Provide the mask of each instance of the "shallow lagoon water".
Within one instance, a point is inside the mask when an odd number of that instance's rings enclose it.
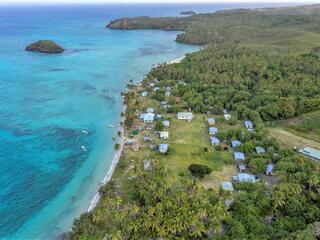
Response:
[[[51,239],[70,229],[73,218],[78,216],[87,209],[99,183],[105,176],[111,164],[114,144],[113,138],[116,134],[116,128],[109,128],[106,124],[118,124],[122,107],[120,94],[130,79],[136,81],[142,78],[153,65],[178,58],[189,52],[196,51],[200,47],[178,44],[174,40],[177,33],[153,30],[125,31],[109,30],[104,27],[109,20],[124,16],[150,15],[155,16],[177,15],[182,10],[210,11],[238,7],[234,5],[172,5],[130,5],[54,6],[0,6],[0,201],[0,239]],[[67,50],[61,55],[50,55],[26,52],[23,46],[40,39],[52,39]],[[90,134],[86,135],[80,132],[83,128],[90,129]],[[85,153],[81,148],[82,144],[88,149]]]

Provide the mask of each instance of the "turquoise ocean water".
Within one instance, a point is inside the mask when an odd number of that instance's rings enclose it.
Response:
[[[197,51],[198,47],[179,44],[174,41],[177,32],[153,31],[127,31],[109,30],[104,27],[111,19],[127,16],[147,15],[156,16],[174,16],[183,10],[193,10],[205,12],[238,7],[255,7],[270,6],[270,4],[244,4],[186,5],[168,4],[166,5],[109,5],[21,6],[0,6],[0,171],[0,239],[53,239],[70,229],[73,218],[78,216],[87,209],[99,183],[105,176],[111,164],[112,160],[114,142],[112,138],[116,135],[116,129],[108,128],[107,124],[118,124],[122,107],[120,94],[130,79],[137,81],[141,79],[153,65],[178,58],[189,52]],[[41,39],[53,39],[67,50],[61,55],[47,55],[23,51],[26,44]],[[85,135],[80,132],[84,128],[90,130],[90,135]],[[87,147],[86,153],[81,148],[82,144]]]

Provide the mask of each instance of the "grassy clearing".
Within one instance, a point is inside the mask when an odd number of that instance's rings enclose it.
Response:
[[[281,143],[290,148],[296,147],[298,148],[302,148],[308,146],[314,147],[320,149],[320,143],[303,137],[293,134],[293,133],[281,128],[277,127],[275,128],[270,128],[269,131],[270,136],[275,138],[281,142]]]

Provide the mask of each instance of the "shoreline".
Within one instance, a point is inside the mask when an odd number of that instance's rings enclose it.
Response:
[[[120,126],[119,131],[121,131],[122,136],[119,138],[120,142],[118,142],[120,145],[120,149],[113,154],[113,159],[110,167],[106,174],[101,183],[97,186],[95,195],[93,197],[87,210],[87,212],[92,212],[99,202],[100,198],[100,195],[99,190],[101,186],[106,185],[109,183],[113,175],[121,156],[123,152],[124,144],[124,139],[125,141],[124,134],[125,132],[123,127]],[[185,59],[186,55],[183,56],[164,63],[168,64],[172,64],[179,63],[184,59]],[[136,83],[137,85],[141,84],[144,80],[144,76],[142,79],[137,81]],[[124,121],[125,116],[124,116],[120,118],[120,123]],[[123,111],[125,114],[126,110],[126,105],[123,105]]]

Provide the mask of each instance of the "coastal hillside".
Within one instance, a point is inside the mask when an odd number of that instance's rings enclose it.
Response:
[[[116,20],[110,23],[109,27],[115,29],[145,29],[182,30],[186,32],[178,36],[177,41],[195,44],[208,44],[199,51],[188,55],[183,60],[160,64],[152,69],[139,84],[129,83],[127,91],[123,93],[126,109],[122,125],[124,131],[118,133],[124,140],[123,149],[120,141],[115,144],[115,151],[121,151],[122,155],[110,182],[100,187],[101,199],[96,208],[76,219],[69,239],[210,239],[221,240],[242,239],[263,240],[286,239],[306,239],[315,240],[320,238],[320,155],[318,133],[319,124],[314,123],[319,116],[320,105],[318,12],[319,5],[290,8],[222,11],[212,14],[200,14],[183,18],[150,18],[146,17]]]
[[[205,45],[211,43],[233,42],[235,41],[245,45],[266,45],[278,47],[292,47],[302,49],[308,49],[320,45],[320,37],[319,33],[320,25],[320,18],[319,13],[320,9],[320,5],[306,5],[308,6],[258,9],[253,10],[249,9],[242,9],[219,11],[215,13],[203,14],[198,14],[186,17],[176,18],[151,18],[147,17],[125,18],[114,20],[106,26],[112,29],[151,29],[174,30],[179,30],[185,32],[178,35],[176,41],[189,44]]]

